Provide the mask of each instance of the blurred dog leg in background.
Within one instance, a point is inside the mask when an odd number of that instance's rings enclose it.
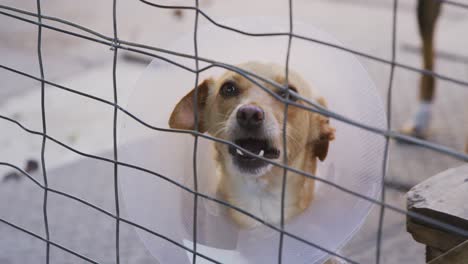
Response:
[[[441,2],[436,0],[418,0],[417,11],[417,15],[419,30],[422,42],[422,48],[423,66],[425,70],[433,71],[434,61],[434,35],[436,22],[440,12]],[[432,103],[434,99],[435,89],[435,80],[434,76],[422,74],[420,80],[420,94],[418,107],[412,119],[407,122],[401,130],[401,132],[410,135],[420,138],[426,138],[428,135],[432,113]]]

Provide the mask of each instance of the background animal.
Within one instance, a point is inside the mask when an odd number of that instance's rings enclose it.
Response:
[[[433,71],[434,67],[434,39],[436,23],[440,13],[441,7],[441,2],[434,0],[419,0],[418,2],[416,11],[419,31],[422,43],[422,62],[424,70]],[[419,98],[418,107],[411,120],[406,123],[402,129],[403,133],[415,136],[421,138],[427,138],[429,132],[432,115],[432,106],[435,96],[436,79],[431,75],[421,74],[419,85]]]

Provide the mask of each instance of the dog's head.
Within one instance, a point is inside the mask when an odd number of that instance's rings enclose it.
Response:
[[[282,162],[283,154],[283,127],[285,104],[275,98],[239,74],[229,71],[217,79],[206,79],[198,87],[197,99],[198,127],[199,132],[207,132],[216,137],[230,141],[251,152],[271,160]],[[287,155],[288,161],[293,161],[303,150],[312,151],[314,157],[324,161],[327,154],[329,142],[334,138],[334,129],[330,127],[326,117],[289,105],[287,111],[286,133],[287,143]],[[249,155],[234,147],[216,142],[216,149],[218,153],[218,160],[228,169],[255,176],[263,176],[271,167],[268,163]],[[177,104],[170,117],[169,124],[171,128],[192,130],[196,127],[194,115],[194,89]],[[238,67],[281,84],[285,83],[285,69],[275,65],[249,62]],[[289,89],[307,98],[315,99],[325,107],[325,101],[313,94],[305,81],[297,74],[290,72],[288,80]],[[287,96],[284,91],[257,79],[255,80],[262,85],[280,96]],[[290,94],[289,99],[303,105],[304,103]]]

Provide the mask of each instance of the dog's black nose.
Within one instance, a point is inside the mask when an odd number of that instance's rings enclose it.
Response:
[[[254,129],[258,128],[262,125],[264,118],[264,112],[260,107],[253,105],[244,105],[238,109],[236,117],[237,117],[237,121],[241,127],[248,129]]]

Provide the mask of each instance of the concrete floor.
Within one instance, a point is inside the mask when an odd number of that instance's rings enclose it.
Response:
[[[389,60],[391,47],[391,0],[372,1],[368,0],[296,1],[295,5],[295,18],[309,22],[332,34],[348,47]],[[46,79],[112,100],[112,53],[108,47],[45,30],[43,49]],[[50,193],[49,208],[51,238],[67,247],[102,263],[115,263],[115,232],[113,219],[69,200]],[[87,153],[108,153],[112,146],[110,139],[112,112],[51,90],[48,105],[49,134]],[[50,186],[85,199],[114,213],[112,166],[102,162],[89,160],[49,143],[47,149],[47,165]],[[174,18],[170,11],[150,8],[138,1],[119,3],[119,38],[167,48],[176,36],[192,30],[193,16],[186,12],[181,20]],[[468,35],[462,34],[468,25],[468,11],[445,5],[438,28],[437,41],[437,72],[468,82]],[[437,101],[435,102],[433,130],[429,140],[461,151],[468,126],[466,102],[468,97],[468,88],[445,81],[438,81]],[[388,179],[391,185],[412,186],[438,172],[463,163],[450,157],[419,147],[391,142]],[[42,216],[42,191],[25,178],[18,181],[0,182],[0,217],[40,235],[44,235]],[[0,15],[0,64],[39,76],[36,50],[37,27]],[[0,69],[0,114],[9,116],[36,130],[41,130],[38,83]],[[112,1],[69,1],[43,0],[43,13],[70,20],[112,36]],[[405,216],[386,210],[381,263],[424,263],[424,248],[413,240],[405,230]],[[45,250],[44,243],[8,226],[0,224],[0,263],[45,263]],[[22,166],[26,159],[40,160],[40,137],[30,135],[4,121],[0,121],[0,160]],[[415,0],[400,1],[398,16],[397,61],[420,68],[420,56],[413,51],[419,44],[414,14]],[[287,16],[287,1],[263,1],[234,1],[219,3],[202,1],[202,8],[216,19],[239,15],[232,10],[242,10],[245,17],[260,14],[276,16]],[[417,97],[418,74],[397,68],[395,75],[392,111],[392,127],[397,128],[409,117]],[[344,255],[360,263],[375,263],[375,243],[379,208],[374,208],[362,228],[342,251]],[[156,263],[129,225],[121,224],[121,263]],[[129,62],[120,57],[119,94],[123,100],[145,65]],[[388,83],[389,66],[358,57],[369,72],[381,95],[385,99]],[[83,263],[83,261],[56,248],[51,249],[51,263]],[[404,192],[387,188],[387,203],[405,208]],[[35,1],[3,0],[2,4],[35,12]],[[12,170],[1,166],[0,176]],[[42,182],[42,174],[35,172],[33,177]],[[241,9],[248,3],[249,9]],[[109,135],[98,132],[108,131]]]

